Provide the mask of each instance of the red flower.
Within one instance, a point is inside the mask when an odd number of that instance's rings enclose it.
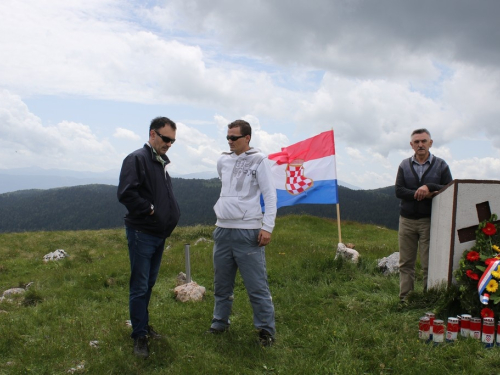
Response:
[[[472,261],[470,262],[474,262],[478,260],[479,260],[479,253],[475,251],[470,251],[467,255],[467,260]]]
[[[481,317],[483,318],[490,317],[494,317],[494,313],[492,309],[488,308],[483,308],[481,311]]]
[[[499,259],[493,258],[489,258],[485,260],[485,265],[488,266],[493,262],[494,262]]]
[[[497,230],[496,229],[495,225],[491,223],[486,223],[485,227],[482,229],[483,233],[487,235],[487,236],[491,236],[495,234]]]
[[[470,270],[467,270],[466,273],[466,275],[470,278],[474,280],[479,280],[479,275],[475,273]]]

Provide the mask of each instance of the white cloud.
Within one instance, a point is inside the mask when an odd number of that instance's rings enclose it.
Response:
[[[351,159],[359,161],[364,161],[366,160],[361,151],[358,149],[350,147],[346,147],[346,149],[345,149],[347,154]]]
[[[232,2],[221,0],[204,1],[200,0],[176,0],[168,2],[182,18],[183,26],[192,32],[212,34],[235,51],[243,51],[264,58],[269,58],[284,65],[295,63],[311,66],[350,76],[367,77],[432,78],[437,72],[432,61],[453,59],[485,65],[497,65],[500,59],[500,51],[497,47],[499,27],[497,20],[500,4],[494,1],[483,1],[480,5],[466,0],[453,0],[409,2],[394,0],[369,1],[317,0],[312,7],[310,2],[281,0],[256,2],[247,0]],[[244,20],[234,16],[236,14],[244,14]]]
[[[0,159],[2,168],[38,166],[45,169],[52,168],[58,168],[84,171],[88,170],[101,171],[117,167],[121,163],[121,159],[108,141],[99,139],[86,124],[64,121],[52,126],[44,126],[39,118],[29,111],[25,103],[17,96],[10,93],[6,90],[0,90]]]
[[[487,158],[475,158],[464,160],[455,160],[449,163],[452,174],[455,179],[472,179],[487,180],[494,179],[498,180],[498,176],[500,176],[500,158],[485,157]]]
[[[454,176],[470,174],[497,178],[496,162],[500,149],[500,107],[500,51],[497,47],[500,24],[497,19],[500,3],[490,0],[478,4],[465,0],[403,2],[395,0],[319,0],[315,2],[278,0],[273,1],[177,0],[145,2],[110,0],[53,0],[46,2],[5,0],[0,3],[0,54],[7,57],[0,61],[0,125],[0,166],[37,165],[95,170],[117,166],[124,155],[125,140],[138,141],[144,130],[132,121],[105,122],[98,111],[79,117],[68,110],[47,121],[40,106],[28,109],[25,103],[35,102],[37,98],[53,98],[89,101],[131,103],[145,112],[166,110],[172,118],[194,118],[179,124],[178,141],[169,152],[173,169],[180,173],[213,170],[220,152],[228,149],[226,140],[227,124],[238,118],[247,119],[253,127],[252,145],[268,153],[331,128],[335,129],[339,169],[351,176],[340,178],[356,185],[393,184],[399,160],[410,155],[409,139],[412,129],[424,127],[431,131],[434,144],[432,151],[450,164]],[[470,166],[475,156],[482,169],[481,173]]]
[[[118,127],[118,128],[115,129],[115,134],[114,132],[113,137],[125,139],[134,140],[139,140],[141,137],[139,135],[132,131],[127,129]]]
[[[474,67],[470,66],[459,65],[455,71],[455,75],[443,83],[443,99],[446,106],[453,108],[457,112],[460,121],[445,124],[443,133],[448,140],[457,137],[457,132],[462,136],[470,137],[479,134],[483,134],[492,140],[493,146],[500,150],[500,128],[499,124],[500,112],[500,108],[498,104],[500,100],[500,71],[492,69]]]
[[[365,146],[385,156],[394,149],[405,148],[409,141],[411,131],[417,128],[426,127],[430,129],[440,129],[442,125],[456,120],[456,114],[452,111],[444,110],[438,101],[434,101],[417,92],[412,92],[407,85],[399,83],[380,80],[374,81],[369,80],[365,81],[347,79],[326,74],[320,88],[308,100],[304,100],[301,104],[301,110],[297,113],[296,122],[302,127],[313,128],[317,133],[333,126],[337,138],[353,147]]]
[[[361,173],[351,172],[343,174],[339,173],[339,179],[346,181],[356,186],[361,186],[366,189],[371,189],[393,185],[396,177],[395,174],[387,173],[389,172],[380,173],[374,171],[366,170]]]
[[[160,31],[146,28],[141,24],[130,22],[130,18],[155,14],[157,24],[162,16],[166,23],[176,14],[174,10],[156,14],[157,9],[134,8],[130,3],[119,2],[115,0],[83,2],[70,2],[54,1],[46,3],[42,6],[34,0],[22,2],[8,0],[0,5],[0,49],[10,59],[0,59],[0,85],[23,96],[42,95],[79,95],[105,100],[114,100],[150,104],[198,105],[216,109],[222,109],[231,116],[249,112],[276,117],[288,114],[294,104],[288,100],[293,94],[275,85],[270,74],[256,70],[242,64],[234,64],[225,59],[212,60],[210,51],[205,52],[200,45],[189,44],[184,38],[164,37]]]
[[[433,146],[430,150],[433,154],[445,160],[445,161],[449,160],[453,160],[452,154],[450,149],[446,146],[436,147]]]
[[[218,158],[223,150],[221,147],[220,142],[193,128],[191,128],[180,122],[177,122],[176,142],[169,151],[168,154],[172,164],[171,169],[172,173],[185,174],[197,172],[215,171],[216,162]]]

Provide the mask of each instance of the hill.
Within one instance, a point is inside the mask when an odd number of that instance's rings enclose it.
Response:
[[[11,232],[34,231],[104,229],[122,227],[126,208],[117,201],[115,185],[94,184],[43,190],[24,190],[0,194],[0,233]],[[352,190],[339,185],[340,214],[341,219],[369,223],[396,229],[398,224],[398,201],[394,195],[394,188],[390,186],[385,188],[372,190]],[[173,178],[173,187],[181,209],[180,227],[201,224],[212,225],[216,222],[213,207],[220,193],[220,181],[216,179],[189,179]],[[278,209],[278,216],[290,214],[308,214],[320,217],[336,218],[336,208],[331,205],[300,205]]]
[[[397,250],[397,231],[347,221],[343,227],[343,238],[354,243],[362,258],[357,265],[335,258],[336,223],[330,220],[303,215],[288,215],[278,219],[272,242],[265,248],[269,284],[275,305],[277,334],[275,345],[270,348],[258,347],[252,319],[252,310],[242,281],[238,274],[235,285],[230,331],[220,335],[204,335],[210,325],[214,304],[211,226],[178,227],[167,241],[168,247],[163,258],[159,278],[153,291],[149,312],[152,326],[165,337],[150,343],[151,356],[146,361],[132,356],[131,328],[127,326],[129,264],[126,239],[122,229],[0,234],[0,295],[9,288],[32,283],[26,293],[14,296],[13,302],[0,302],[0,374],[68,374],[72,368],[81,367],[75,374],[220,374],[385,374],[495,374],[500,362],[498,348],[486,350],[480,340],[459,338],[456,343],[427,344],[418,339],[419,317],[432,310],[438,319],[471,312],[440,310],[439,305],[445,302],[445,295],[421,291],[422,271],[417,267],[416,291],[407,305],[399,305],[399,279],[397,275],[385,276],[378,270],[376,260]],[[206,288],[204,301],[182,304],[173,297],[177,274],[185,269],[184,245],[191,242],[191,273],[194,280]],[[43,255],[56,249],[64,249],[70,257],[57,262],[42,263]]]
[[[94,184],[116,185],[118,181],[120,170],[110,170],[102,172],[78,171],[64,169],[14,168],[9,169],[0,169],[0,194],[22,190],[47,189]],[[186,179],[212,179],[218,177],[215,170],[210,172],[201,172],[185,174],[176,174],[170,173],[171,177]],[[360,188],[339,180],[338,184],[354,190],[359,190]]]

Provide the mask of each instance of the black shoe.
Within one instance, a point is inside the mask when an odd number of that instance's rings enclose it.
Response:
[[[273,335],[267,331],[263,329],[262,328],[259,332],[259,341],[261,345],[267,347],[272,346],[275,340],[274,339]]]
[[[134,340],[134,354],[139,357],[141,357],[145,359],[149,356],[148,341],[148,340],[147,336],[142,336],[135,339]]]
[[[210,329],[205,332],[205,334],[221,334],[229,330],[227,329],[229,328],[225,328],[221,330],[217,329],[211,327]]]
[[[148,325],[146,328],[148,333],[148,337],[152,339],[159,339],[163,338],[163,336],[154,330],[152,326]]]

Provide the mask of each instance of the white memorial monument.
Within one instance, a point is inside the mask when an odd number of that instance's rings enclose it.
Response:
[[[453,273],[459,266],[459,262],[464,251],[469,249],[475,244],[475,232],[479,223],[490,218],[493,212],[500,217],[500,180],[454,180],[436,195],[433,199],[432,207],[428,275],[428,288],[436,287],[444,284],[448,286],[455,281]]]

